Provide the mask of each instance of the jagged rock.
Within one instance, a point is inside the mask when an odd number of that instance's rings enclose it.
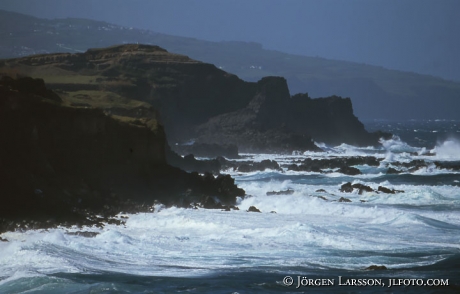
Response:
[[[281,191],[276,191],[266,192],[267,197],[268,196],[277,195],[291,195],[295,192],[293,191],[295,190],[289,189]]]
[[[221,207],[225,208],[221,211],[229,211],[234,210],[238,210],[240,209],[236,206],[232,205],[225,205]]]
[[[177,154],[173,151],[168,148],[166,151],[167,162],[171,165],[187,171],[193,172],[193,171],[201,173],[209,172],[211,173],[218,174],[220,170],[221,166],[220,162],[216,159],[210,160],[197,160],[193,154],[189,154],[183,157]]]
[[[211,196],[206,196],[204,201],[202,203],[202,207],[206,209],[219,209],[226,208],[220,203],[215,201],[213,197]]]
[[[264,160],[260,162],[245,163],[241,163],[237,168],[238,171],[243,172],[263,171],[267,169],[277,170],[281,170],[281,169],[278,163],[274,160]]]
[[[66,232],[66,234],[71,235],[81,236],[84,237],[88,238],[92,238],[98,235],[99,234],[98,232],[82,231],[79,231],[75,232]]]
[[[387,270],[387,267],[383,265],[372,265],[366,268],[364,269],[367,270]]]
[[[408,172],[414,172],[422,168],[426,168],[428,165],[424,160],[420,159],[416,160],[413,160],[409,162],[393,162],[391,165],[404,167],[408,169]]]
[[[348,175],[357,175],[362,174],[360,170],[356,168],[352,167],[344,166],[346,167],[342,167],[337,171],[340,173],[342,173]]]
[[[374,190],[370,187],[362,184],[357,183],[352,185],[352,187],[355,189],[359,189],[358,195],[362,195],[363,191],[368,192],[373,192]]]
[[[387,170],[386,174],[399,174],[402,172],[391,167]]]
[[[250,172],[255,170],[252,165],[246,164],[241,164],[241,165],[237,167],[237,170],[241,172],[246,172],[244,173]]]
[[[444,162],[436,161],[434,163],[436,167],[436,168],[452,170],[453,171],[460,171],[460,161],[448,161]]]
[[[379,186],[378,189],[379,192],[381,192],[389,194],[395,194],[395,191],[385,187],[381,186]]]
[[[300,165],[296,164],[287,165],[288,170],[298,171],[317,172],[325,172],[322,170],[329,169],[334,169],[339,168],[339,172],[352,175],[360,174],[361,172],[357,169],[351,166],[357,165],[361,165],[378,166],[380,161],[374,157],[370,156],[362,157],[357,156],[355,157],[344,157],[340,158],[320,159],[315,159],[307,158],[300,162]]]
[[[362,195],[363,192],[373,192],[374,190],[370,187],[369,186],[357,183],[352,185],[349,181],[341,186],[340,191],[345,193],[349,193],[353,192],[353,189],[357,189],[359,190],[358,194],[361,195]]]
[[[345,193],[349,193],[353,192],[353,188],[351,182],[346,182],[348,183],[343,184],[340,189],[340,191]]]
[[[249,212],[256,212],[261,213],[261,211],[254,206],[250,206],[248,210],[246,211]]]
[[[349,199],[344,197],[342,197],[337,201],[340,202],[353,202]]]
[[[378,192],[380,192],[390,194],[402,193],[405,191],[399,190],[391,189],[381,186],[378,187]]]

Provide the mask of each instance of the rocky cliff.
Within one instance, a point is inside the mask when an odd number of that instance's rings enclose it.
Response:
[[[93,224],[95,214],[110,216],[123,211],[150,210],[155,200],[167,204],[188,207],[191,202],[203,202],[206,197],[213,196],[224,204],[233,205],[237,196],[243,196],[245,192],[235,186],[232,178],[223,175],[216,178],[211,175],[201,176],[196,173],[188,173],[168,165],[166,161],[167,142],[163,128],[156,119],[142,119],[116,118],[106,115],[101,109],[66,106],[60,97],[46,88],[43,80],[28,78],[15,79],[4,77],[0,80],[0,195],[0,231],[17,228],[18,220],[31,220],[38,227],[43,227],[43,223],[54,225],[65,222],[84,224]]]
[[[293,150],[317,150],[311,139],[331,144],[345,143],[363,145],[376,145],[380,134],[369,134],[353,114],[350,100],[337,97],[321,99],[311,99],[306,95],[297,95],[291,98],[285,79],[277,77],[265,78],[256,83],[246,82],[211,65],[199,62],[182,55],[172,54],[157,46],[137,45],[122,45],[101,49],[93,49],[81,54],[59,54],[39,55],[0,62],[0,71],[24,73],[44,79],[49,87],[74,106],[83,106],[101,109],[107,114],[127,116],[137,119],[156,119],[158,115],[155,109],[159,111],[168,139],[172,146],[191,140],[208,144],[218,143],[235,144],[243,151],[289,152]]]
[[[375,145],[381,137],[386,137],[390,135],[378,132],[370,134],[365,130],[364,126],[354,115],[350,99],[335,96],[324,98],[311,99],[307,94],[299,94],[291,97],[285,79],[281,77],[265,77],[257,83],[256,93],[247,106],[235,111],[216,116],[210,119],[205,123],[196,127],[197,142],[216,143],[223,144],[227,142],[231,142],[239,146],[240,150],[252,152],[279,152],[297,150],[321,150],[312,143],[312,137],[315,141],[337,145],[343,143],[358,145]]]

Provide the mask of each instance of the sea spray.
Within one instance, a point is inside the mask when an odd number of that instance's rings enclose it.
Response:
[[[436,154],[436,158],[438,159],[449,160],[460,160],[460,141],[459,139],[455,137],[451,137],[442,142],[438,142],[436,146],[433,150],[432,152]]]

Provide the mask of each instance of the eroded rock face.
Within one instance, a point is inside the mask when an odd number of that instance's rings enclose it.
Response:
[[[266,77],[256,83],[244,81],[209,64],[199,62],[182,55],[172,54],[157,46],[137,45],[130,44],[99,49],[92,49],[80,54],[54,54],[26,57],[4,62],[0,65],[13,69],[19,67],[33,69],[36,76],[50,77],[50,73],[59,72],[59,76],[55,76],[49,86],[81,102],[73,101],[74,105],[92,105],[91,96],[80,92],[88,91],[109,99],[117,98],[121,101],[134,99],[150,104],[124,111],[119,107],[95,104],[113,114],[120,113],[138,118],[156,118],[157,114],[150,109],[152,105],[159,111],[169,142],[173,145],[195,139],[197,144],[234,144],[243,152],[263,152],[322,151],[312,142],[314,140],[331,144],[345,143],[359,145],[376,145],[379,137],[389,135],[384,133],[369,134],[354,115],[350,99],[336,96],[318,99],[312,99],[306,94],[291,96],[285,79],[281,77]],[[197,156],[198,152],[190,152]]]
[[[57,95],[41,87],[43,81],[28,79],[12,80],[7,78],[0,81],[0,170],[1,179],[0,184],[0,231],[15,228],[15,219],[25,219],[28,228],[52,227],[61,224],[98,224],[102,221],[111,221],[109,217],[123,211],[128,212],[149,211],[156,199],[167,205],[187,206],[186,202],[212,195],[223,203],[233,204],[238,196],[244,196],[244,190],[237,188],[232,177],[223,175],[216,177],[209,174],[202,176],[196,173],[188,173],[167,164],[165,151],[167,147],[166,137],[161,125],[153,119],[134,124],[109,117],[100,109],[70,107],[63,105]],[[93,215],[104,215],[103,220],[99,219]]]
[[[205,142],[232,142],[238,145],[241,150],[247,152],[282,152],[303,151],[307,150],[316,151],[322,151],[313,142],[313,140],[334,144],[347,143],[357,145],[375,145],[381,136],[388,138],[388,134],[369,134],[354,115],[350,99],[344,99],[336,96],[318,99],[310,99],[307,94],[290,97],[285,78],[279,77],[268,77],[259,81],[252,99],[244,108],[212,117],[207,122],[196,127],[197,140]]]
[[[365,192],[373,192],[380,193],[378,192],[389,194],[403,193],[405,191],[399,190],[391,189],[381,186],[379,186],[377,190],[372,189],[371,187],[361,184],[357,183],[352,185],[350,181],[346,183],[341,185],[340,191],[344,193],[352,193],[354,189],[358,189],[358,194],[361,195]]]
[[[350,175],[354,175],[361,174],[360,170],[352,166],[361,165],[378,166],[380,161],[373,156],[369,156],[363,157],[358,156],[356,157],[344,157],[340,158],[320,159],[316,159],[306,158],[305,160],[297,162],[300,164],[293,164],[286,166],[289,170],[299,171],[316,172],[326,172],[325,170],[338,168],[338,172]]]
[[[261,211],[257,208],[254,206],[250,206],[248,210],[246,211],[249,212],[256,212],[261,213]]]

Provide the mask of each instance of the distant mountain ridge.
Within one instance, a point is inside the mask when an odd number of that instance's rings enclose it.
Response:
[[[257,81],[266,76],[282,76],[286,78],[291,93],[308,92],[310,97],[324,97],[334,95],[351,98],[355,114],[361,119],[432,119],[437,118],[460,119],[460,83],[448,81],[436,77],[385,69],[380,67],[343,61],[330,60],[314,57],[299,56],[263,49],[260,44],[239,42],[212,42],[157,33],[150,31],[123,27],[103,22],[80,19],[68,19],[48,20],[0,10],[0,34],[2,41],[0,48],[0,58],[9,58],[34,54],[58,52],[85,52],[88,48],[103,47],[123,43],[141,43],[161,46],[171,52],[187,55],[194,59],[214,64],[226,71],[237,75],[246,81]]]

